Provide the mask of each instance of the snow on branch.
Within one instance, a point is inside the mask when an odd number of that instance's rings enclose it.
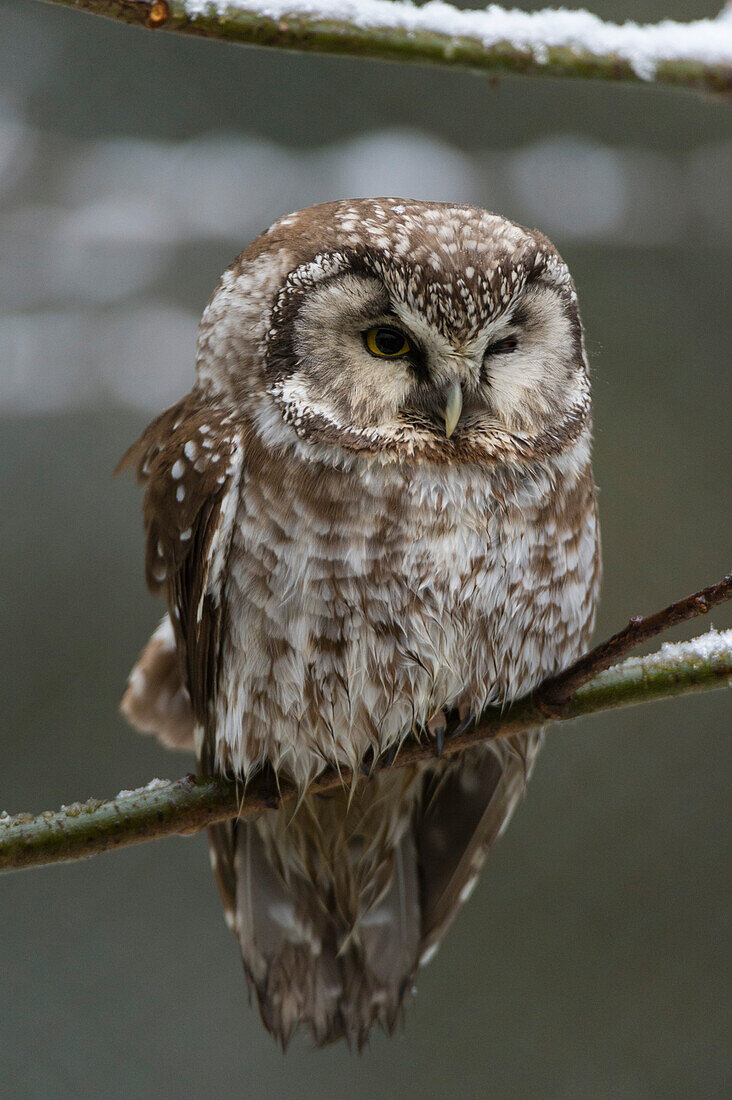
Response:
[[[607,23],[590,12],[559,9],[525,12],[492,4],[483,10],[464,11],[438,0],[418,6],[405,0],[111,0],[47,0],[130,23],[238,43],[302,51],[456,67],[491,74],[507,73],[674,85],[727,94],[732,90],[732,18],[729,7],[715,19],[703,19],[684,24],[670,21],[647,25]]]

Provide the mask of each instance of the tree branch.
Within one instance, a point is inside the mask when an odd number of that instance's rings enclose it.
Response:
[[[667,21],[653,25],[607,23],[585,11],[547,10],[529,13],[490,5],[485,11],[463,11],[438,1],[419,6],[394,0],[235,0],[46,0],[132,24],[237,43],[292,50],[459,68],[494,75],[502,73],[673,85],[717,93],[732,91],[732,20],[728,15],[682,24]]]
[[[109,801],[90,800],[36,816],[0,814],[0,872],[86,858],[99,853],[179,833],[194,832],[210,824],[237,816],[244,818],[275,807],[297,794],[293,786],[282,782],[278,790],[271,778],[260,774],[245,788],[224,780],[189,775],[175,781],[153,780],[148,786],[134,791],[123,791]],[[549,680],[533,694],[507,709],[491,708],[470,728],[454,732],[459,723],[455,716],[449,724],[444,753],[449,756],[494,739],[507,737],[536,727],[638,703],[723,687],[732,683],[732,629],[725,632],[712,631],[689,642],[667,645],[651,656],[629,659],[617,666],[601,671],[560,704],[562,676]],[[370,772],[416,764],[434,757],[434,744],[409,737],[393,762],[380,758],[372,763]],[[673,610],[686,603],[689,613],[691,597],[647,620],[634,620],[616,638],[625,637],[624,646],[631,646],[630,632],[643,633],[637,624],[654,622],[662,630],[661,620],[680,621]],[[347,770],[326,769],[310,786],[309,793],[320,793],[351,781]],[[612,639],[587,655],[605,653],[617,643]],[[550,708],[543,699],[545,685],[552,688]],[[567,682],[577,675],[577,664],[566,671]],[[704,613],[699,605],[693,613]]]
[[[732,598],[732,572],[718,582],[686,597],[649,616],[631,618],[626,627],[593,649],[555,677],[544,682],[537,691],[541,701],[550,708],[561,708],[579,688],[633,649],[675,626],[703,614]]]

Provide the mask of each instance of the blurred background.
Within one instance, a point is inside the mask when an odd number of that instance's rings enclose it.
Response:
[[[129,480],[110,480],[117,458],[152,416],[191,387],[196,321],[221,271],[252,238],[288,210],[338,197],[379,194],[474,202],[546,231],[568,261],[578,287],[594,374],[596,449],[606,573],[598,636],[720,577],[729,567],[729,293],[732,157],[728,112],[720,103],[680,91],[506,79],[497,84],[467,74],[256,51],[144,32],[27,0],[0,2],[0,573],[3,723],[0,809],[35,811],[181,774],[193,766],[127,729],[115,711],[127,673],[162,610],[144,591],[139,493]],[[249,1008],[235,943],[225,927],[203,836],[157,842],[82,863],[15,874],[0,881],[0,1095],[11,1097],[441,1097],[716,1097],[724,1095],[729,1014],[723,805],[729,766],[729,703],[719,692],[600,717],[552,732],[520,812],[488,862],[477,891],[421,980],[405,1032],[391,1041],[377,1036],[361,1058],[338,1048],[315,1054],[298,1040],[284,1059]],[[593,9],[608,19],[714,16],[719,0],[597,0]],[[730,626],[728,609],[712,616],[715,627]]]

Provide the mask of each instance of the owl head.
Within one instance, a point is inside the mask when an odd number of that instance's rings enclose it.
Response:
[[[322,204],[282,218],[252,244],[225,273],[204,314],[199,337],[198,370],[201,384],[231,406],[231,413],[253,418],[262,437],[277,446],[299,441],[319,451],[371,456],[384,462],[482,462],[508,457],[529,458],[561,450],[581,432],[589,417],[589,384],[575,290],[565,265],[548,239],[501,217],[470,206],[396,199],[369,199]]]

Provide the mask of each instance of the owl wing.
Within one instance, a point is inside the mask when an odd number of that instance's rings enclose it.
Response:
[[[187,744],[195,727],[204,734],[197,748],[201,770],[207,775],[214,771],[215,740],[214,721],[221,666],[219,651],[225,605],[223,585],[244,465],[244,442],[225,411],[207,402],[195,391],[154,420],[121,460],[117,470],[132,468],[146,488],[143,509],[146,538],[146,579],[151,592],[167,597],[169,614],[147,646],[133,671],[122,705],[123,712],[144,729],[151,729],[166,743]],[[212,860],[228,919],[236,909],[235,824],[225,822],[208,828]],[[170,691],[174,700],[182,690],[189,705],[170,735]],[[177,654],[177,667],[170,666],[173,653]],[[155,711],[155,716],[145,724],[145,717]]]
[[[421,920],[421,960],[424,964],[432,957],[446,931],[472,892],[489,849],[506,827],[523,794],[534,760],[542,741],[542,732],[537,730],[486,746],[476,746],[438,768],[426,779],[420,806],[415,812],[414,831],[418,855]]]
[[[195,391],[154,420],[118,464],[117,471],[132,468],[146,488],[143,509],[146,538],[146,581],[152,593],[166,596],[183,686],[188,694],[194,723],[206,733],[202,753],[209,754],[207,728],[218,688],[218,652],[223,612],[222,584],[236,509],[244,450],[237,430],[223,409],[209,403]],[[141,675],[171,676],[163,635],[171,630],[164,623],[136,666]]]

